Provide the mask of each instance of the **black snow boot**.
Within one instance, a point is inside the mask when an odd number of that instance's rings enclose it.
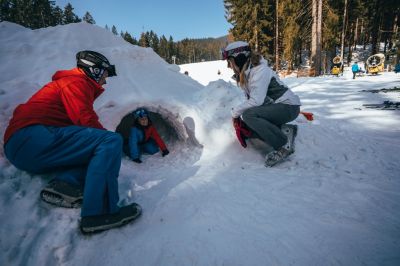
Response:
[[[290,154],[290,152],[286,149],[283,146],[280,150],[276,151],[275,150],[271,152],[268,153],[265,158],[265,166],[267,167],[271,167],[286,160],[286,159]]]
[[[60,207],[73,208],[78,208],[82,205],[83,197],[83,193],[82,189],[81,189],[63,181],[54,179],[55,180],[50,181],[46,187],[41,191],[40,196],[42,200],[46,202]]]
[[[93,233],[106,230],[124,225],[134,220],[140,216],[142,211],[141,206],[135,203],[131,204],[120,208],[119,212],[112,214],[108,214],[82,217],[80,225],[81,230],[83,234]]]

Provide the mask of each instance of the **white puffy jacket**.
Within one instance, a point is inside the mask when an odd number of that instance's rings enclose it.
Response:
[[[247,96],[245,91],[245,100],[240,104],[232,109],[232,116],[235,118],[239,117],[246,109],[253,107],[259,106],[263,104],[267,94],[268,88],[270,84],[271,79],[274,77],[279,84],[287,87],[279,78],[279,76],[268,66],[268,62],[264,59],[261,59],[260,65],[253,67],[249,67],[245,72],[248,80],[248,84],[247,88],[249,95],[249,99]],[[291,105],[301,105],[300,98],[289,89],[283,94],[283,95],[274,101],[274,103],[281,103]]]

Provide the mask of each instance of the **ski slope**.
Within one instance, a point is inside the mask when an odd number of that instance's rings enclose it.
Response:
[[[54,175],[33,175],[17,169],[9,163],[0,148],[0,265],[256,265],[400,265],[400,161],[397,156],[400,148],[400,110],[385,110],[365,109],[362,104],[381,103],[385,100],[399,101],[399,92],[378,93],[360,92],[364,90],[399,87],[400,75],[390,73],[353,79],[348,71],[341,77],[289,78],[283,79],[302,100],[302,110],[314,113],[315,119],[312,123],[300,117],[294,122],[299,128],[295,152],[287,162],[272,168],[264,168],[262,143],[254,139],[245,150],[237,141],[231,123],[230,108],[241,101],[242,92],[230,78],[232,74],[223,61],[209,62],[178,66],[167,64],[150,49],[130,45],[119,37],[97,26],[81,23],[47,28],[33,31],[11,23],[1,22],[0,29],[0,131],[2,136],[16,105],[26,101],[35,91],[48,82],[55,71],[74,67],[76,51],[89,49],[104,53],[116,67],[118,76],[108,80],[105,93],[96,101],[95,108],[104,126],[113,131],[124,115],[140,106],[145,106],[161,117],[160,123],[169,130],[161,130],[171,153],[164,158],[159,154],[144,157],[140,166],[124,157],[119,178],[120,203],[138,202],[144,208],[142,217],[129,225],[91,236],[84,236],[78,231],[80,210],[56,208],[41,201],[38,192]]]

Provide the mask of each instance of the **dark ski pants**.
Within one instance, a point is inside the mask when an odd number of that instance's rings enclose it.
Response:
[[[158,146],[157,145],[153,139],[149,139],[148,141],[143,143],[144,137],[144,132],[136,127],[132,127],[130,132],[129,143],[129,147],[130,157],[133,159],[140,159],[142,153],[154,154],[158,152],[159,150]]]
[[[122,139],[119,134],[109,131],[92,128],[75,126],[59,127],[38,125],[34,125],[21,129],[14,133],[5,146],[5,153],[10,162],[18,168],[36,174],[52,172],[58,173],[56,179],[62,180],[76,186],[80,186],[84,188],[84,194],[81,216],[90,216],[118,212],[119,208],[117,204],[119,200],[118,186],[118,182],[117,178],[120,170],[122,151]]]
[[[265,142],[273,148],[277,150],[287,143],[287,139],[286,135],[282,133],[280,128],[283,124],[287,123],[296,119],[299,114],[300,110],[300,106],[296,105],[290,105],[278,103],[279,104],[268,104],[260,106],[250,108],[244,111],[242,115],[242,119],[246,124],[249,127]]]

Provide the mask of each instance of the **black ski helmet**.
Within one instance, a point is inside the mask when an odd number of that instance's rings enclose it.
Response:
[[[116,76],[115,65],[111,65],[106,57],[99,53],[94,51],[84,50],[86,51],[81,51],[76,54],[77,66],[85,71],[86,74],[97,82],[99,82],[103,75],[106,69],[109,77]]]

